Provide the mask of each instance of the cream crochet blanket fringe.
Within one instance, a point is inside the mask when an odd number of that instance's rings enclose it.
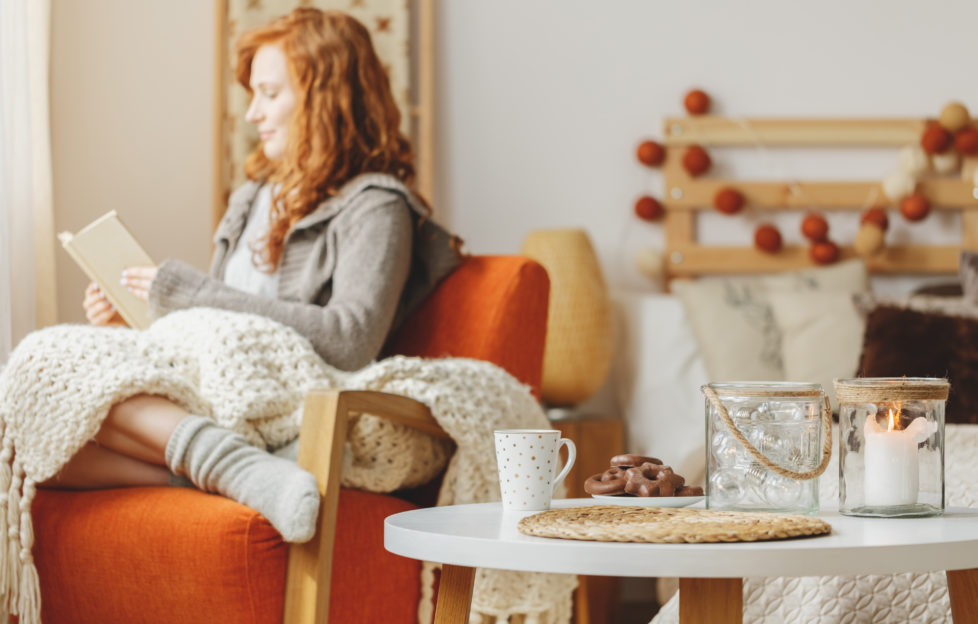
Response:
[[[389,358],[352,373],[335,370],[318,358],[308,341],[290,328],[260,316],[197,307],[169,314],[144,331],[76,325],[59,325],[29,334],[15,349],[0,376],[0,536],[7,535],[6,548],[0,541],[0,610],[20,615],[21,624],[40,623],[40,594],[38,574],[32,558],[33,532],[30,511],[37,484],[54,476],[83,445],[92,440],[113,403],[137,393],[163,394],[184,408],[243,434],[253,444],[270,449],[281,446],[298,436],[305,392],[318,387],[383,391],[412,397],[428,405],[436,419],[457,444],[439,494],[438,505],[499,500],[492,431],[497,428],[550,428],[546,418],[528,388],[501,369],[489,363],[465,359]],[[448,456],[444,444],[418,432],[371,416],[363,416],[351,427],[342,484],[382,492],[424,483],[440,470]],[[526,621],[544,624],[569,622],[575,576],[478,570],[472,606],[472,622],[523,615]],[[424,564],[419,622],[431,622],[433,564]]]

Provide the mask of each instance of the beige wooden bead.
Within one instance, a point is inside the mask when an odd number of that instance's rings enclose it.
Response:
[[[870,257],[880,252],[885,246],[885,236],[883,231],[879,226],[874,223],[867,222],[861,226],[856,235],[852,246],[861,257]]]
[[[962,104],[958,102],[950,102],[944,106],[940,114],[939,121],[940,125],[950,132],[954,133],[961,129],[970,122],[970,116],[966,107]]]
[[[898,169],[893,171],[884,178],[882,184],[883,192],[890,201],[895,202],[910,194],[914,191],[916,184],[916,179],[905,171]]]
[[[662,253],[656,249],[649,247],[639,250],[634,257],[634,263],[637,270],[647,277],[655,281],[662,280],[664,273],[664,259]]]
[[[910,176],[914,178],[921,175],[927,171],[930,165],[927,153],[923,149],[919,144],[905,146],[901,149],[898,156],[900,169]]]

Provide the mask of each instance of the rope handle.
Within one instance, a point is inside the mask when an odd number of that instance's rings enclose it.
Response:
[[[721,419],[741,445],[757,460],[763,465],[779,475],[797,480],[809,480],[820,476],[826,469],[831,458],[832,440],[831,406],[827,396],[823,396],[825,404],[822,413],[822,428],[825,433],[822,448],[822,461],[815,469],[805,472],[796,472],[783,467],[775,463],[753,446],[737,427],[727,410],[720,400],[715,390],[707,385],[703,385],[701,389],[719,415]]]

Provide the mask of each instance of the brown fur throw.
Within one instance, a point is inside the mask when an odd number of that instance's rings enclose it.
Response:
[[[952,385],[946,409],[946,423],[978,424],[978,319],[958,317],[911,310],[890,306],[878,306],[868,316],[859,371],[861,377],[947,377]]]

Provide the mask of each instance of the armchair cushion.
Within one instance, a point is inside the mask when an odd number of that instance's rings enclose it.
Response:
[[[426,357],[466,357],[493,362],[533,389],[538,399],[541,377],[549,298],[549,279],[545,269],[538,263],[521,256],[467,256],[456,269],[388,341],[384,353]]]
[[[41,580],[43,621],[58,624],[165,622],[179,624],[224,622],[257,623],[281,622],[287,546],[265,518],[253,510],[228,499],[187,488],[130,488],[85,492],[39,491],[33,505],[37,543],[46,545],[33,551]],[[397,582],[404,578],[418,578],[420,562],[392,555],[382,548],[383,518],[415,507],[395,497],[343,489],[340,498],[334,559],[330,619],[335,622],[414,622],[420,590],[418,583]]]

